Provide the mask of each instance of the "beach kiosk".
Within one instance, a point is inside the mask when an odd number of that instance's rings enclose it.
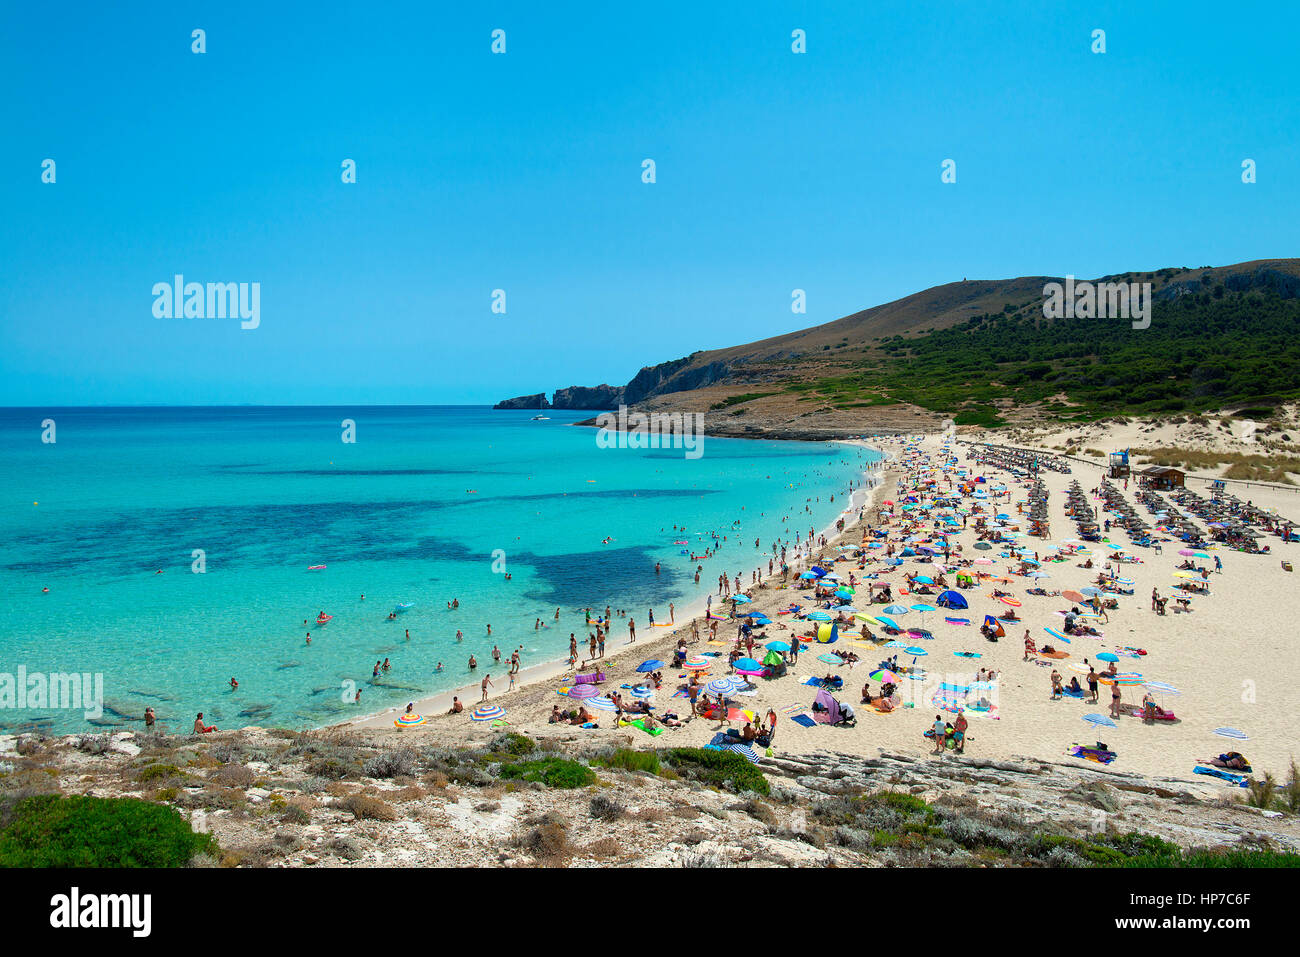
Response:
[[[1139,483],[1145,487],[1158,490],[1168,490],[1184,487],[1185,475],[1183,471],[1171,466],[1147,466],[1138,475]]]

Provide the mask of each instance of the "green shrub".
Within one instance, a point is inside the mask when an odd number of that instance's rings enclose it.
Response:
[[[622,748],[615,750],[609,754],[602,754],[593,759],[593,763],[607,767],[636,772],[645,772],[653,774],[659,774],[661,768],[659,756],[656,751],[641,751],[630,749]]]
[[[189,823],[175,809],[134,798],[115,798],[38,796],[21,800],[0,811],[0,866],[35,868],[58,867],[182,867],[198,853],[215,855],[220,852],[212,835],[193,832]]]
[[[746,758],[732,751],[715,751],[696,748],[674,748],[667,752],[665,758],[684,775],[713,786],[729,788],[737,792],[751,791],[764,796],[770,795],[770,787],[762,772]]]
[[[596,782],[596,775],[585,765],[572,760],[557,758],[548,758],[534,761],[502,764],[499,775],[503,779],[517,779],[527,781],[539,781],[552,788],[576,788],[588,786]]]

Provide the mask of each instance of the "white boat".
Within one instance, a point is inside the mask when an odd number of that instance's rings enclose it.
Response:
[[[549,417],[542,415],[538,415],[533,417],[530,421],[549,421]]]

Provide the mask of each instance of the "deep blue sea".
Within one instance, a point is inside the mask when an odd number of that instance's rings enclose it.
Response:
[[[95,722],[72,710],[0,708],[0,731],[32,726],[55,732],[141,726],[143,709],[152,705],[169,730],[189,730],[197,711],[222,728],[254,724],[304,728],[344,720],[467,683],[471,651],[487,672],[494,643],[506,654],[522,644],[525,666],[565,657],[571,630],[585,643],[582,608],[629,608],[643,634],[648,607],[661,620],[716,587],[718,574],[743,572],[745,582],[774,539],[830,524],[848,502],[846,490],[876,454],[848,446],[706,438],[701,458],[690,459],[679,449],[600,449],[595,430],[570,424],[588,414],[549,412],[550,421],[531,421],[534,413],[458,407],[0,409],[0,676],[18,671],[103,673],[105,712]],[[714,533],[728,537],[695,586],[689,553],[712,542]],[[344,701],[348,681],[363,689],[361,705]],[[371,668],[386,657],[393,667],[376,682]],[[343,442],[344,419],[355,421],[355,442]],[[44,419],[54,420],[54,442],[42,442]],[[391,622],[387,615],[404,603],[415,603]],[[326,626],[314,624],[320,612],[335,616]]]

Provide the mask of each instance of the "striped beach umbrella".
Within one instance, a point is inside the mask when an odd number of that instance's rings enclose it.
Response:
[[[423,725],[427,723],[427,717],[409,711],[394,721],[394,726],[398,728],[405,728]]]
[[[503,717],[506,713],[504,709],[497,705],[482,704],[474,709],[470,717],[476,721],[490,721]]]
[[[596,697],[600,695],[599,689],[594,684],[582,684],[569,687],[565,693],[568,697],[576,699],[584,699]]]
[[[1082,720],[1091,724],[1097,727],[1106,727],[1113,728],[1117,727],[1114,721],[1107,716],[1096,713],[1083,715]]]
[[[735,692],[739,687],[743,687],[745,683],[741,681],[733,676],[727,676],[711,680],[705,685],[705,689],[708,693],[716,695],[729,695]]]
[[[1176,695],[1182,694],[1177,688],[1167,683],[1159,681],[1147,681],[1145,685],[1147,689],[1158,693]]]
[[[712,660],[703,656],[690,656],[684,663],[682,667],[686,670],[695,671],[708,671],[712,666]]]
[[[583,702],[585,706],[599,710],[606,711],[612,711],[616,710],[615,706],[612,700],[604,695],[588,699]]]
[[[1248,735],[1241,730],[1229,727],[1221,727],[1213,730],[1213,734],[1223,737],[1239,740],[1248,740]]]

